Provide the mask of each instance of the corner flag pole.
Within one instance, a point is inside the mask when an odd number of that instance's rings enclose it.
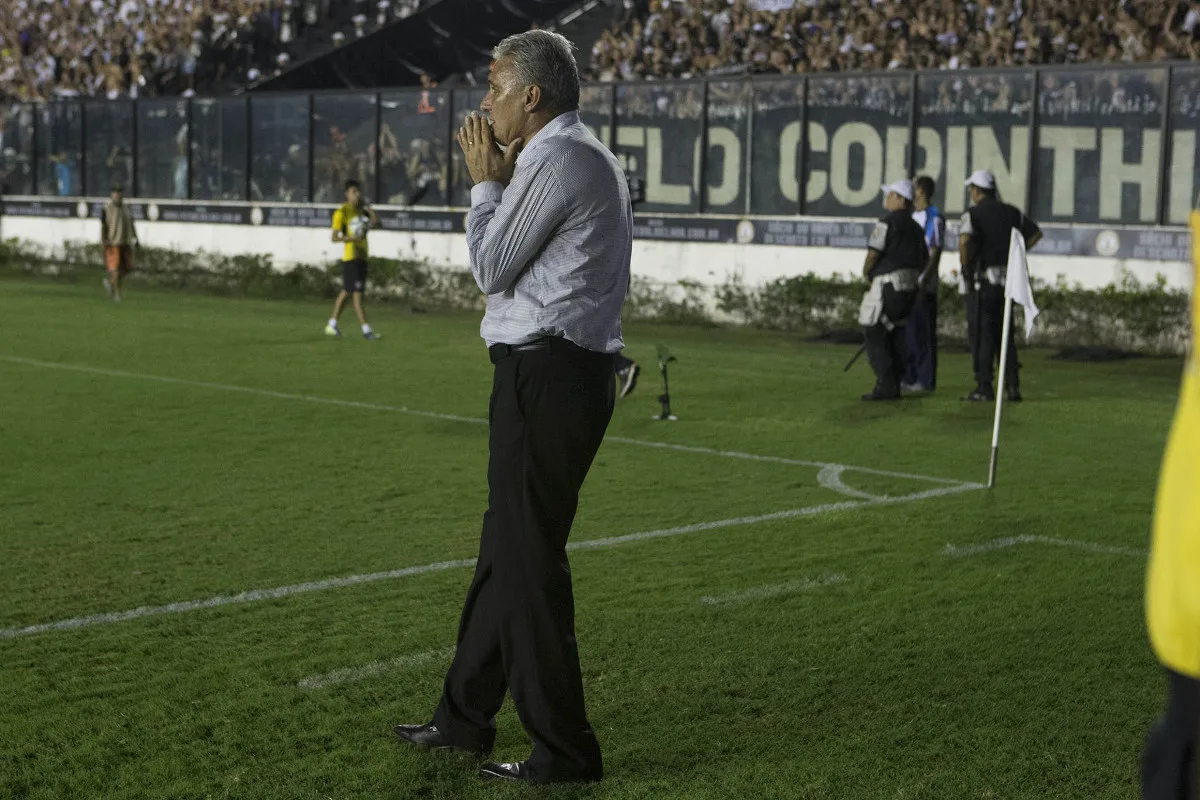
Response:
[[[999,376],[987,488],[995,487],[998,454],[999,434],[1003,400],[1005,393],[1006,366],[1010,355],[1009,351],[1014,301],[1021,304],[1024,310],[1025,332],[1027,340],[1033,333],[1034,321],[1039,313],[1034,300],[1029,275],[1024,236],[1015,226],[1010,233],[1009,255],[1005,278],[1005,301],[999,371]]]
[[[987,487],[994,488],[997,468],[999,435],[1005,384],[1005,379],[1013,312],[1013,297],[1006,291],[1006,296],[998,381],[996,395],[996,402]]]

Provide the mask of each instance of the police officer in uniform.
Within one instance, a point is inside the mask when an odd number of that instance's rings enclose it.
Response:
[[[904,325],[916,302],[919,276],[929,260],[923,228],[912,219],[914,192],[911,181],[903,180],[882,187],[887,212],[875,225],[869,240],[863,275],[872,284],[864,297],[859,320],[864,327],[867,354],[876,378],[875,388],[862,398],[869,401],[892,400],[900,398],[900,383],[906,366]]]
[[[965,281],[975,290],[977,307],[976,317],[977,331],[974,358],[976,388],[964,399],[970,401],[995,401],[993,378],[1002,343],[1006,276],[1012,230],[1017,228],[1023,236],[1027,249],[1031,249],[1042,239],[1042,233],[1037,225],[1014,206],[1002,202],[998,199],[994,175],[989,170],[977,170],[966,182],[974,205],[962,216],[959,232],[959,250]],[[1009,402],[1021,401],[1015,340],[1010,328],[1009,350],[1005,374],[1005,383]]]

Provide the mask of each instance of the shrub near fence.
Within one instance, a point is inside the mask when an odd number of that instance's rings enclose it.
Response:
[[[1052,284],[1034,279],[1033,290],[1040,312],[1035,329],[1035,343],[1041,346],[1099,347],[1150,354],[1183,354],[1189,341],[1189,293],[1169,288],[1161,275],[1153,284],[1142,284],[1126,273],[1120,284],[1097,290],[1068,286],[1062,279]],[[751,289],[734,280],[716,289],[717,308],[737,323],[811,335],[834,329],[854,327],[864,287],[863,281],[835,278],[821,278],[811,274],[774,280]],[[962,343],[966,341],[966,308],[954,282],[942,281],[939,296],[939,332],[942,338]],[[1018,339],[1023,339],[1022,327],[1018,324]]]
[[[694,324],[732,323],[810,336],[856,327],[857,308],[864,288],[863,281],[809,274],[774,280],[752,288],[733,278],[715,287],[687,280],[668,285],[634,277],[626,306],[627,319]],[[1035,281],[1034,293],[1042,313],[1038,320],[1035,343],[1044,346],[1092,346],[1151,354],[1182,354],[1189,341],[1189,294],[1168,287],[1162,276],[1153,284],[1141,284],[1127,274],[1119,285],[1093,290]],[[136,257],[135,283],[172,289],[193,290],[229,296],[332,298],[340,288],[340,266],[335,262],[276,270],[269,255],[233,256],[142,247]],[[368,295],[372,300],[446,309],[482,309],[484,302],[469,271],[434,267],[421,261],[371,258]],[[12,240],[0,243],[0,274],[50,276],[64,281],[97,278],[103,259],[99,244],[66,243],[59,253],[49,253],[29,243]],[[940,285],[939,328],[945,340],[962,342],[966,339],[965,305],[951,280]]]

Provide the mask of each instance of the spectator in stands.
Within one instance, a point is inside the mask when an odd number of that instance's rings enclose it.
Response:
[[[418,138],[411,142],[406,168],[411,193],[405,204],[411,206],[419,204],[423,201],[427,204],[435,204],[445,196],[446,180],[446,171],[439,158],[441,151],[435,148],[432,141]],[[429,196],[432,190],[435,196]]]
[[[72,196],[76,194],[79,187],[78,174],[79,170],[77,160],[65,151],[60,151],[50,155],[50,160],[53,165],[54,171],[55,191],[58,196]]]
[[[0,4],[0,101],[39,100],[78,96],[109,98],[177,95],[191,91],[211,91],[227,80],[244,81],[251,67],[267,73],[282,68],[279,57],[307,29],[329,20],[350,23],[345,10],[354,11],[354,0],[328,0],[305,3],[303,16],[293,13],[292,0],[72,0],[66,3],[49,0],[11,0]],[[322,41],[329,42],[328,31]]]
[[[314,177],[314,202],[333,203],[337,199],[335,194],[337,186],[343,186],[352,181],[361,184],[366,180],[365,165],[361,157],[351,151],[346,133],[335,126],[329,129],[329,144],[318,148],[315,160],[316,173]]]
[[[755,0],[619,0],[614,25],[593,46],[587,77],[602,81],[689,78],[720,71],[782,73],[879,69],[937,69],[1098,62],[1123,63],[1200,58],[1200,0],[875,0],[864,4],[809,0],[778,11],[757,10]],[[0,4],[0,101],[52,99],[58,97],[149,97],[208,92],[227,84],[251,82],[286,70],[312,30],[321,43],[345,41],[344,31],[390,22],[386,11],[367,15],[368,3],[354,0],[11,0]],[[416,0],[398,0],[392,5],[400,17],[419,8]]]
[[[1200,38],[1200,2],[1160,0],[1141,2],[1066,0],[977,0],[965,3],[946,0],[877,0],[864,4],[811,0],[775,12],[756,9],[753,0],[654,0],[650,2],[624,2],[615,27],[605,32],[592,49],[588,78],[601,81],[686,78],[726,69],[774,73],[884,69],[965,69],[971,67],[1190,59],[1198,57],[1195,39]]]
[[[406,165],[404,155],[401,150],[398,138],[388,122],[383,122],[380,130],[379,143],[379,158],[380,180],[384,202],[394,204],[402,203],[407,196],[403,190],[405,185]],[[373,164],[375,157],[375,144],[368,147],[368,161]]]

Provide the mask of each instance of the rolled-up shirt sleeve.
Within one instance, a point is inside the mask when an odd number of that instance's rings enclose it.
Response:
[[[1020,231],[1026,242],[1032,240],[1037,234],[1041,233],[1040,227],[1030,218],[1021,214]]]
[[[567,216],[567,201],[555,166],[547,161],[536,161],[526,165],[519,164],[511,182],[507,188],[496,182],[481,183],[473,187],[471,193],[472,206],[467,219],[467,235],[472,271],[478,286],[484,294],[490,295],[506,292],[532,261]]]
[[[875,250],[881,253],[885,251],[889,232],[889,226],[887,222],[883,220],[879,220],[875,224],[869,237],[868,242],[868,249]]]

